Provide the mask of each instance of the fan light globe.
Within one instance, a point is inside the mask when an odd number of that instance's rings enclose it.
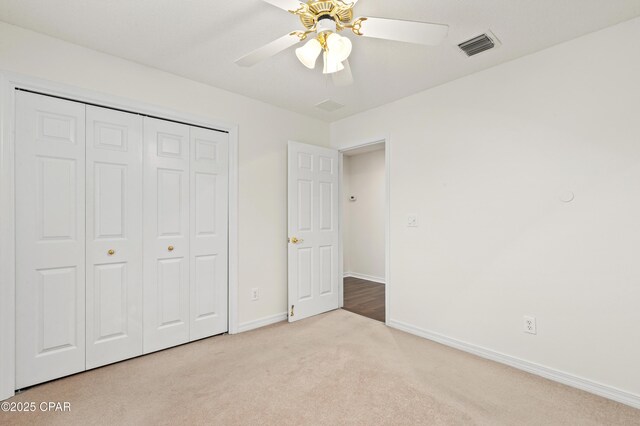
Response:
[[[322,50],[322,46],[318,40],[314,38],[310,40],[302,47],[296,49],[296,55],[300,61],[303,65],[310,69],[314,69],[317,59],[319,55]]]
[[[346,60],[349,56],[352,50],[352,44],[350,39],[346,37],[341,36],[335,33],[333,33],[328,36],[326,41],[328,50],[329,50],[330,54],[335,55],[338,62],[342,62]]]
[[[338,72],[344,70],[344,66],[339,60],[340,57],[330,51],[329,52],[325,51],[324,54],[324,65],[323,74],[330,74]]]

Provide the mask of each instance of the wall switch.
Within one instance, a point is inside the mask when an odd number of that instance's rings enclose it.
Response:
[[[407,222],[407,226],[410,227],[418,227],[418,219],[417,215],[408,215]]]
[[[252,288],[251,293],[251,300],[253,301],[257,301],[259,298],[259,293],[258,288]]]
[[[536,317],[524,316],[524,332],[527,333],[537,335]]]

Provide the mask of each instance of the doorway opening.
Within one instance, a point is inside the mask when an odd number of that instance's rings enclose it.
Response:
[[[387,320],[387,294],[386,284],[387,276],[386,229],[388,200],[387,195],[386,141],[381,141],[341,151],[342,171],[341,180],[342,232],[343,292],[343,309],[382,322]]]

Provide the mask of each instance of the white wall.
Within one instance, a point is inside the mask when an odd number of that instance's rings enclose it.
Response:
[[[385,160],[384,149],[350,156],[343,156],[343,229],[344,267],[345,275],[354,275],[381,281],[385,280]],[[350,195],[357,196],[357,201],[349,201]]]
[[[332,146],[341,147],[390,133],[391,213],[390,320],[482,347],[625,391],[640,400],[640,179],[640,22],[639,18],[435,88],[332,124]],[[538,336],[523,334],[524,314],[538,317]],[[418,212],[420,228],[406,228],[406,214]],[[575,192],[575,201],[565,204],[558,199],[566,190]]]
[[[172,109],[239,125],[239,324],[286,312],[287,290],[287,266],[286,160],[288,139],[325,146],[329,144],[329,129],[326,123],[199,83],[0,22],[0,70],[6,70]],[[252,287],[259,287],[261,300],[253,302],[249,299]]]

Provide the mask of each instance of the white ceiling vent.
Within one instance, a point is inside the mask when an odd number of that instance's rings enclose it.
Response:
[[[461,43],[458,46],[466,55],[470,57],[478,54],[485,51],[495,48],[498,44],[497,38],[492,34],[488,32]]]
[[[344,107],[345,106],[341,104],[331,100],[325,100],[314,106],[317,108],[324,111],[329,112],[333,112],[340,109]]]

